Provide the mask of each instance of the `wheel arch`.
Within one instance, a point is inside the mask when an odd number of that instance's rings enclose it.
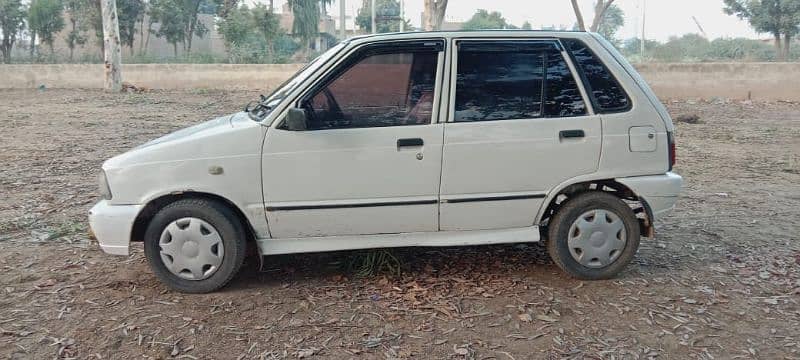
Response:
[[[166,206],[176,201],[186,199],[204,199],[218,202],[224,205],[233,211],[244,227],[248,235],[248,242],[252,241],[255,237],[256,231],[240,207],[228,199],[219,195],[205,192],[191,191],[184,191],[180,192],[173,192],[156,197],[147,202],[145,206],[140,210],[135,219],[132,228],[130,242],[142,242],[148,225],[157,212]]]
[[[653,215],[649,205],[646,200],[637,194],[629,187],[612,178],[613,179],[603,179],[582,181],[573,183],[565,184],[547,196],[535,220],[535,224],[540,226],[543,237],[546,237],[547,222],[569,198],[582,193],[593,191],[600,191],[609,193],[629,204],[633,204],[632,209],[640,223],[641,235],[647,237],[654,237]]]

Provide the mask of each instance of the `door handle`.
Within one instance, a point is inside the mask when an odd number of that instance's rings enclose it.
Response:
[[[560,138],[581,138],[585,137],[585,132],[582,130],[564,130],[559,133]]]
[[[423,139],[419,138],[406,138],[404,139],[398,139],[397,142],[397,146],[398,148],[409,147],[420,147],[424,145],[424,143]]]

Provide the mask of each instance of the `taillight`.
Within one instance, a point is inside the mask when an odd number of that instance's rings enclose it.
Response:
[[[676,163],[676,147],[675,140],[673,132],[667,132],[668,141],[669,147],[669,171],[672,171],[673,167]]]

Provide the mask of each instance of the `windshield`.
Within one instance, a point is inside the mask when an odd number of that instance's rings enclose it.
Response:
[[[310,62],[279,86],[268,96],[261,99],[256,107],[248,111],[251,115],[252,119],[258,121],[262,120],[290,93],[300,84],[304,82],[330,59],[342,49],[346,46],[346,42],[341,42]]]

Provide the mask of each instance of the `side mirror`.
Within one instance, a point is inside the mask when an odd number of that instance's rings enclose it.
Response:
[[[305,110],[300,108],[290,108],[286,116],[285,121],[286,129],[292,131],[304,131],[308,129],[307,119],[308,121],[307,115]]]

